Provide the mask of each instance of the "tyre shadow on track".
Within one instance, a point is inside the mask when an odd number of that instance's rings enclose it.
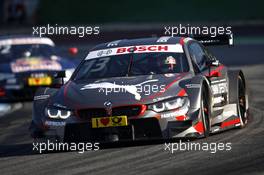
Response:
[[[149,140],[131,141],[118,142],[110,143],[102,143],[100,146],[101,149],[121,148],[124,147],[135,147],[139,146],[156,145],[161,144],[174,142],[178,142],[180,141],[185,142],[195,140],[194,138],[176,138],[172,139],[168,139],[164,140],[165,139],[157,140]]]
[[[149,140],[129,141],[116,142],[108,143],[100,143],[100,147],[99,151],[102,150],[110,149],[123,148],[136,147],[145,146],[158,145],[168,143],[186,142],[190,142],[194,141],[201,142],[204,138],[197,139],[193,138],[176,138],[172,139],[168,139],[164,140],[165,139],[157,140]],[[32,155],[49,154],[59,153],[74,152],[78,152],[78,150],[76,151],[45,151],[41,153],[38,152],[33,150],[33,144],[31,143],[26,143],[24,144],[10,144],[0,145],[0,158],[5,157],[26,156]],[[218,132],[220,133],[209,134],[212,136],[208,138],[212,138],[217,139],[219,135],[221,135],[226,132],[231,132],[231,131],[235,132],[239,128],[231,128],[233,129],[228,129],[228,131]],[[211,139],[206,139],[209,143]]]
[[[216,133],[210,134],[210,138],[202,138],[198,139],[192,138],[179,138],[169,139],[163,140],[165,139],[157,140],[146,140],[126,141],[119,142],[105,143],[100,143],[100,150],[113,149],[120,148],[124,148],[145,146],[158,145],[168,143],[186,142],[190,142],[195,141],[200,142],[206,139],[207,142],[213,141],[218,138],[223,136],[223,134],[231,134],[239,130],[238,128],[230,128],[230,129]],[[30,143],[16,144],[0,144],[0,158],[6,157],[27,156],[31,155],[50,154],[57,153],[74,152],[78,152],[78,150],[76,151],[45,151],[41,153],[38,152],[33,150],[33,144],[29,142]],[[250,124],[252,119],[250,114],[249,123],[247,124]]]

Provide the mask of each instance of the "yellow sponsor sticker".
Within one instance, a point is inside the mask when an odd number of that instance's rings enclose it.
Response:
[[[92,128],[96,128],[109,127],[126,126],[128,125],[127,118],[127,116],[114,116],[112,117],[104,117],[96,118],[92,118]]]
[[[29,77],[31,78],[28,78],[28,85],[31,86],[36,86],[47,85],[51,85],[52,81],[51,77],[41,77],[37,78],[33,77]]]

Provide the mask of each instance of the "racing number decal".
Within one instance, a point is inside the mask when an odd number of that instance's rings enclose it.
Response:
[[[1,46],[0,47],[0,53],[3,54],[8,54],[10,51],[11,45],[3,45]]]
[[[91,67],[95,61],[96,63],[95,65],[94,68],[91,69],[90,72],[94,72],[101,71],[106,65],[109,61],[110,59],[110,57],[105,57],[98,59],[91,62],[90,65]]]
[[[213,93],[214,95],[218,94],[222,94],[227,92],[227,84],[226,79],[221,79],[223,80],[212,81],[211,84],[212,82],[211,88],[212,86]]]

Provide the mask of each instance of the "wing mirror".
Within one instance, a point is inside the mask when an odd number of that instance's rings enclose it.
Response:
[[[213,60],[209,60],[207,63],[209,69],[209,73],[208,77],[219,77],[220,75],[221,74],[217,71],[211,71],[211,67],[218,67],[220,64],[219,60],[215,59],[211,59]]]
[[[60,88],[64,83],[64,79],[66,75],[65,72],[66,71],[60,71],[56,72],[53,76],[53,80],[52,87],[56,88]]]
[[[219,60],[215,59],[208,61],[207,64],[209,66],[215,66],[216,67],[220,65],[220,64]]]
[[[66,74],[65,75],[65,71],[59,71],[54,74],[54,78],[57,78],[55,79],[60,78],[65,78]]]

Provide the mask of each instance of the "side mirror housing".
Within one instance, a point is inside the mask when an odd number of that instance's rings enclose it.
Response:
[[[215,59],[208,61],[207,65],[211,67],[211,66],[215,66],[216,67],[220,65],[220,64],[219,60]]]
[[[59,71],[55,73],[54,76],[55,79],[60,78],[65,78],[66,74],[65,75],[65,71]]]
[[[53,76],[53,80],[52,87],[57,88],[61,87],[64,83],[64,79],[66,75],[65,76],[65,71],[60,71],[56,72]]]
[[[220,64],[219,60],[215,59],[211,59],[213,60],[209,60],[207,63],[207,65],[209,69],[209,75],[206,77],[220,77],[220,73],[217,71],[211,71],[211,67],[216,67],[220,66]]]

